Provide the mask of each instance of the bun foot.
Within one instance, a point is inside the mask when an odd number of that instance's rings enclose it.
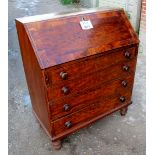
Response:
[[[56,150],[60,150],[61,148],[61,140],[57,140],[57,141],[52,142],[53,148]]]
[[[125,107],[125,108],[120,109],[120,114],[121,116],[125,116],[127,114],[128,108],[129,107]]]

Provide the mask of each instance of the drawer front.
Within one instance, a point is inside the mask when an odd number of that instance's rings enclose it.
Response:
[[[107,68],[86,76],[83,76],[77,79],[71,80],[73,81],[64,81],[64,82],[57,85],[52,86],[47,90],[47,94],[49,101],[52,100],[59,98],[62,98],[67,96],[71,96],[82,91],[84,91],[101,84],[107,81],[109,81],[113,79],[115,79],[122,76],[123,77],[127,76],[134,73],[135,72],[136,60],[135,58],[134,60],[127,62],[122,62]],[[128,66],[129,67],[128,70],[124,70],[124,66]]]
[[[67,81],[72,80],[76,78],[80,78],[85,75],[88,74],[98,71],[98,70],[106,68],[121,61],[126,61],[131,60],[137,56],[137,52],[135,47],[131,47],[133,48],[130,48],[122,50],[115,50],[115,51],[105,55],[100,54],[87,58],[81,59],[83,60],[78,60],[73,62],[69,62],[61,65],[56,66],[46,70],[46,74],[48,77],[48,81],[50,85],[54,85],[60,83],[62,83],[67,80]]]
[[[113,110],[117,108],[121,108],[121,107],[126,105],[130,102],[131,96],[131,92],[130,92],[122,94],[126,97],[126,102],[124,102],[122,103],[119,98],[120,97],[116,95],[113,97],[104,99],[96,99],[93,104],[92,104],[85,108],[72,114],[57,120],[53,122],[52,121],[52,126],[54,129],[54,135],[57,136],[63,133],[68,132],[73,132],[77,130],[81,125],[87,122],[91,122],[91,120],[97,118],[95,117],[100,117],[100,115],[108,114],[109,113]]]
[[[114,80],[111,81],[95,87],[93,88],[82,92],[74,95],[70,97],[67,97],[62,99],[58,99],[54,101],[51,101],[50,103],[51,119],[54,120],[61,117],[69,114],[79,110],[87,106],[92,103],[97,99],[100,98],[104,99],[104,98],[112,96],[115,94],[116,94],[121,97],[122,94],[127,92],[131,92],[132,91],[133,81],[133,76],[128,76],[130,77],[121,78]]]

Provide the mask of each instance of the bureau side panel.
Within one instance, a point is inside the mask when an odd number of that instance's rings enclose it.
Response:
[[[33,110],[36,115],[42,126],[50,136],[50,127],[48,111],[48,107],[47,103],[45,90],[44,83],[44,77],[43,70],[41,70],[37,60],[34,52],[27,34],[23,24],[18,21],[16,21],[16,25],[18,36],[21,52],[23,63],[25,74],[29,91],[29,92],[31,99]]]

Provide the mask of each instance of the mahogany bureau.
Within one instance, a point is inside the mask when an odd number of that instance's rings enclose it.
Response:
[[[98,9],[100,10],[92,10],[60,15],[51,14],[29,17],[20,18],[16,19],[16,24],[21,52],[26,78],[34,112],[41,125],[52,140],[55,149],[60,149],[61,145],[61,139],[74,132],[114,112],[119,110],[122,116],[126,114],[128,106],[132,103],[131,99],[136,65],[139,41],[136,34],[122,9],[108,10]]]

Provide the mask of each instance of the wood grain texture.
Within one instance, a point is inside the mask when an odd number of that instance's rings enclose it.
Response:
[[[29,38],[33,44],[34,51],[38,60],[39,64],[42,69],[46,68],[81,58],[104,52],[108,50],[115,49],[120,47],[139,43],[135,33],[131,27],[129,21],[125,18],[125,14],[123,10],[116,10],[114,11],[104,12],[79,15],[80,16],[73,16],[55,19],[39,21],[38,22],[26,23],[25,26]],[[87,30],[82,30],[79,23],[84,16],[85,20],[90,19],[94,27],[93,29]]]
[[[121,114],[125,114],[127,108],[131,103],[132,92],[134,80],[138,50],[139,41],[123,10],[112,10],[104,11],[100,10],[99,12],[85,12],[74,15],[57,17],[49,19],[28,21],[28,19],[17,19],[16,24],[18,36],[25,73],[33,109],[36,116],[42,126],[53,142],[55,148],[60,149],[61,145],[60,140],[70,134],[120,109]],[[84,16],[85,20],[90,19],[94,27],[93,29],[87,30],[82,30],[79,23]],[[68,92],[68,94],[63,94]]]
[[[71,130],[66,130],[63,132],[57,135],[54,135],[53,133],[52,141],[57,141],[55,140],[61,139],[75,132],[76,131],[77,131],[82,128],[86,127],[91,124],[95,122],[100,119],[105,117],[123,108],[127,108],[131,103],[132,105],[132,101],[125,104],[122,104],[122,105],[110,110],[109,112],[106,112],[100,115],[89,120],[79,124],[75,127],[70,129]],[[53,125],[52,128],[54,128]]]
[[[136,58],[137,56],[137,51],[135,47],[131,47],[129,48],[112,50],[110,53],[99,54],[94,56],[89,57],[85,60],[86,59],[80,59],[79,61],[75,61],[63,64],[50,68],[46,70],[46,75],[48,76],[49,82],[50,85],[53,86],[58,83],[63,83],[63,84],[67,81],[71,81],[76,78],[82,78],[86,75],[93,73],[111,66],[123,61],[128,61]],[[66,72],[68,75],[66,80],[64,80],[60,77],[60,73],[62,72]],[[128,52],[131,54],[130,58],[125,57],[125,53]]]
[[[92,74],[88,72],[86,75],[81,74],[78,79],[70,80],[71,81],[66,80],[62,83],[49,87],[47,91],[48,100],[55,100],[59,98],[65,98],[81,92],[96,86],[96,85],[100,85],[107,81],[108,81],[119,78],[120,77],[126,77],[131,74],[132,75],[134,74],[136,63],[136,59],[134,59],[134,60],[126,62],[121,62],[105,69],[97,71]],[[70,90],[68,94],[65,94],[62,90],[63,87],[65,87]],[[130,66],[128,71],[124,71],[122,67],[126,65]],[[89,65],[90,64],[86,65],[89,66]]]
[[[16,24],[19,41],[21,52],[22,59],[25,73],[26,78],[30,96],[31,98],[32,106],[34,111],[37,116],[37,118],[42,123],[41,125],[46,129],[50,136],[51,130],[49,120],[49,115],[47,106],[47,100],[46,95],[43,78],[44,77],[43,74],[44,74],[42,70],[41,70],[37,60],[30,41],[28,37],[23,24],[17,21],[16,20]]]
[[[94,100],[99,99],[99,98],[104,100],[104,98],[112,96],[115,94],[119,95],[118,96],[125,93],[130,92],[132,91],[133,81],[133,75],[130,75],[132,76],[118,78],[117,80],[112,80],[106,83],[98,85],[86,90],[81,92],[82,93],[75,94],[70,97],[60,99],[60,98],[55,101],[51,101],[50,103],[51,115],[51,119],[54,120],[59,118],[65,115],[67,115],[76,111],[77,111],[94,102]],[[69,111],[65,111],[64,109],[64,105],[67,104],[70,106],[70,110]],[[122,81],[124,81],[124,79],[127,83],[127,86],[125,87],[122,86]]]
[[[126,97],[126,102],[122,104],[119,100],[119,96],[113,97],[114,98],[100,99],[102,100],[98,99],[94,100],[94,104],[93,102],[90,106],[88,106],[80,111],[75,112],[77,113],[72,113],[72,114],[57,120],[53,122],[52,123],[54,129],[54,136],[56,137],[65,132],[66,131],[71,133],[78,129],[78,125],[91,121],[91,120],[96,118],[102,115],[109,113],[114,109],[119,108],[123,106],[126,106],[130,101],[131,97],[131,93],[129,91],[126,95],[124,92],[124,96]],[[69,128],[68,129],[65,125],[66,122],[71,122],[71,127]]]

